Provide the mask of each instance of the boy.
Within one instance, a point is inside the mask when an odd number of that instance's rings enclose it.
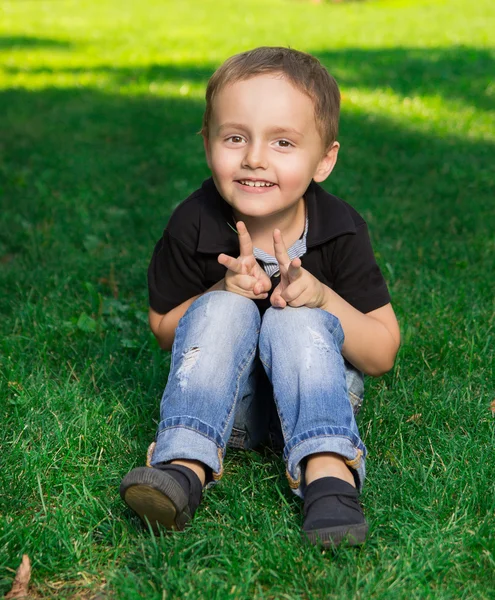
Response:
[[[314,57],[291,49],[263,47],[231,57],[214,74],[208,84],[202,133],[211,179],[176,208],[154,252],[148,272],[151,328],[163,349],[172,350],[170,373],[161,404],[161,419],[150,466],[133,469],[122,481],[120,491],[125,502],[156,531],[158,523],[170,530],[183,529],[198,507],[205,484],[221,479],[226,443],[249,448],[279,433],[283,436],[283,452],[290,488],[304,500],[303,534],[311,543],[336,546],[346,537],[351,544],[363,543],[368,529],[357,496],[364,482],[366,449],[359,435],[351,405],[361,401],[362,372],[378,376],[392,368],[401,339],[384,278],[376,264],[364,220],[349,206],[317,185],[328,177],[337,161],[340,95],[336,82]]]

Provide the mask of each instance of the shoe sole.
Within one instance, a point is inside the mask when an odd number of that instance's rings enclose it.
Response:
[[[191,519],[188,504],[188,499],[182,487],[166,472],[147,467],[138,467],[127,474],[122,481],[120,487],[120,494],[125,503],[139,516],[145,525],[149,525],[157,536],[159,532],[159,525],[170,531],[182,531],[186,524]]]
[[[328,548],[332,547],[335,548],[345,541],[350,546],[362,545],[365,542],[368,531],[368,526],[366,522],[358,525],[342,526],[313,530],[302,532],[303,540],[317,546]]]

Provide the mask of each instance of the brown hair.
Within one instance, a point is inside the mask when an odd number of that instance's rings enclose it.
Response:
[[[309,96],[313,101],[315,109],[315,120],[322,139],[327,149],[337,138],[340,107],[340,93],[336,81],[316,58],[306,53],[288,48],[280,47],[260,47],[235,55],[226,60],[214,73],[208,83],[206,93],[206,105],[201,134],[208,138],[208,128],[211,120],[212,106],[216,94],[227,85],[263,74],[278,73],[284,76],[298,89]]]

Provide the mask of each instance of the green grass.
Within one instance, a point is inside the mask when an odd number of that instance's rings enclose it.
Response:
[[[267,598],[408,598],[495,598],[495,485],[494,421],[489,406],[494,397],[494,278],[495,232],[493,158],[495,150],[495,7],[492,0],[414,0],[311,4],[294,0],[180,0],[123,0],[6,0],[0,8],[0,404],[3,425],[0,436],[0,593],[5,593],[24,552],[33,560],[32,591],[37,598]],[[147,329],[146,267],[154,244],[174,206],[208,176],[199,136],[205,83],[215,67],[230,54],[261,44],[283,44],[315,53],[338,79],[344,95],[339,163],[325,187],[354,204],[369,221],[377,257],[388,280],[404,337],[395,371],[378,380],[368,380],[365,407],[358,422],[369,450],[368,481],[362,498],[372,530],[364,548],[324,552],[300,544],[301,505],[290,493],[279,457],[254,453],[228,453],[224,481],[206,497],[187,533],[155,539],[142,529],[117,496],[119,480],[132,467],[143,463],[146,449],[155,434],[160,394],[166,381],[169,355],[160,351]]]

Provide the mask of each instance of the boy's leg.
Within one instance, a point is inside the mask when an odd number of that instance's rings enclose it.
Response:
[[[169,478],[183,482],[181,475],[191,477],[186,466],[192,461],[207,468],[215,481],[221,478],[226,443],[231,433],[237,400],[242,396],[254,363],[260,327],[260,315],[254,301],[229,292],[218,291],[204,294],[192,304],[179,322],[175,334],[169,377],[161,402],[159,426],[151,464],[156,469],[138,468],[128,474],[121,484],[121,493],[125,501],[143,518],[161,523],[171,529],[182,529],[191,512],[178,488]]]
[[[344,359],[346,379],[349,400],[355,417],[358,415],[362,407],[364,398],[364,374],[346,360]],[[269,386],[268,390],[270,401],[268,401],[269,407],[269,413],[268,434],[269,446],[274,450],[282,452],[285,445],[279,417],[276,406],[273,399],[273,389],[263,369],[263,373]],[[266,407],[267,400],[263,403]]]
[[[270,434],[269,430],[270,418],[273,407],[273,395],[271,385],[257,355],[243,394],[237,402],[233,428],[227,447],[241,449],[254,449],[267,442]]]
[[[361,489],[364,481],[366,448],[360,438],[348,393],[345,364],[341,352],[344,335],[339,320],[328,312],[318,309],[287,307],[283,309],[269,308],[264,317],[259,338],[260,358],[271,381],[285,443],[284,454],[289,482],[295,493],[305,498],[305,509],[311,501],[313,516],[318,512],[316,521],[307,513],[304,530],[308,522],[315,521],[317,534],[309,537],[314,541],[321,540],[330,544],[338,543],[345,534],[354,535],[354,542],[363,541],[367,528],[359,505],[354,485]],[[333,515],[322,516],[322,497]],[[336,503],[345,505],[341,511]]]

